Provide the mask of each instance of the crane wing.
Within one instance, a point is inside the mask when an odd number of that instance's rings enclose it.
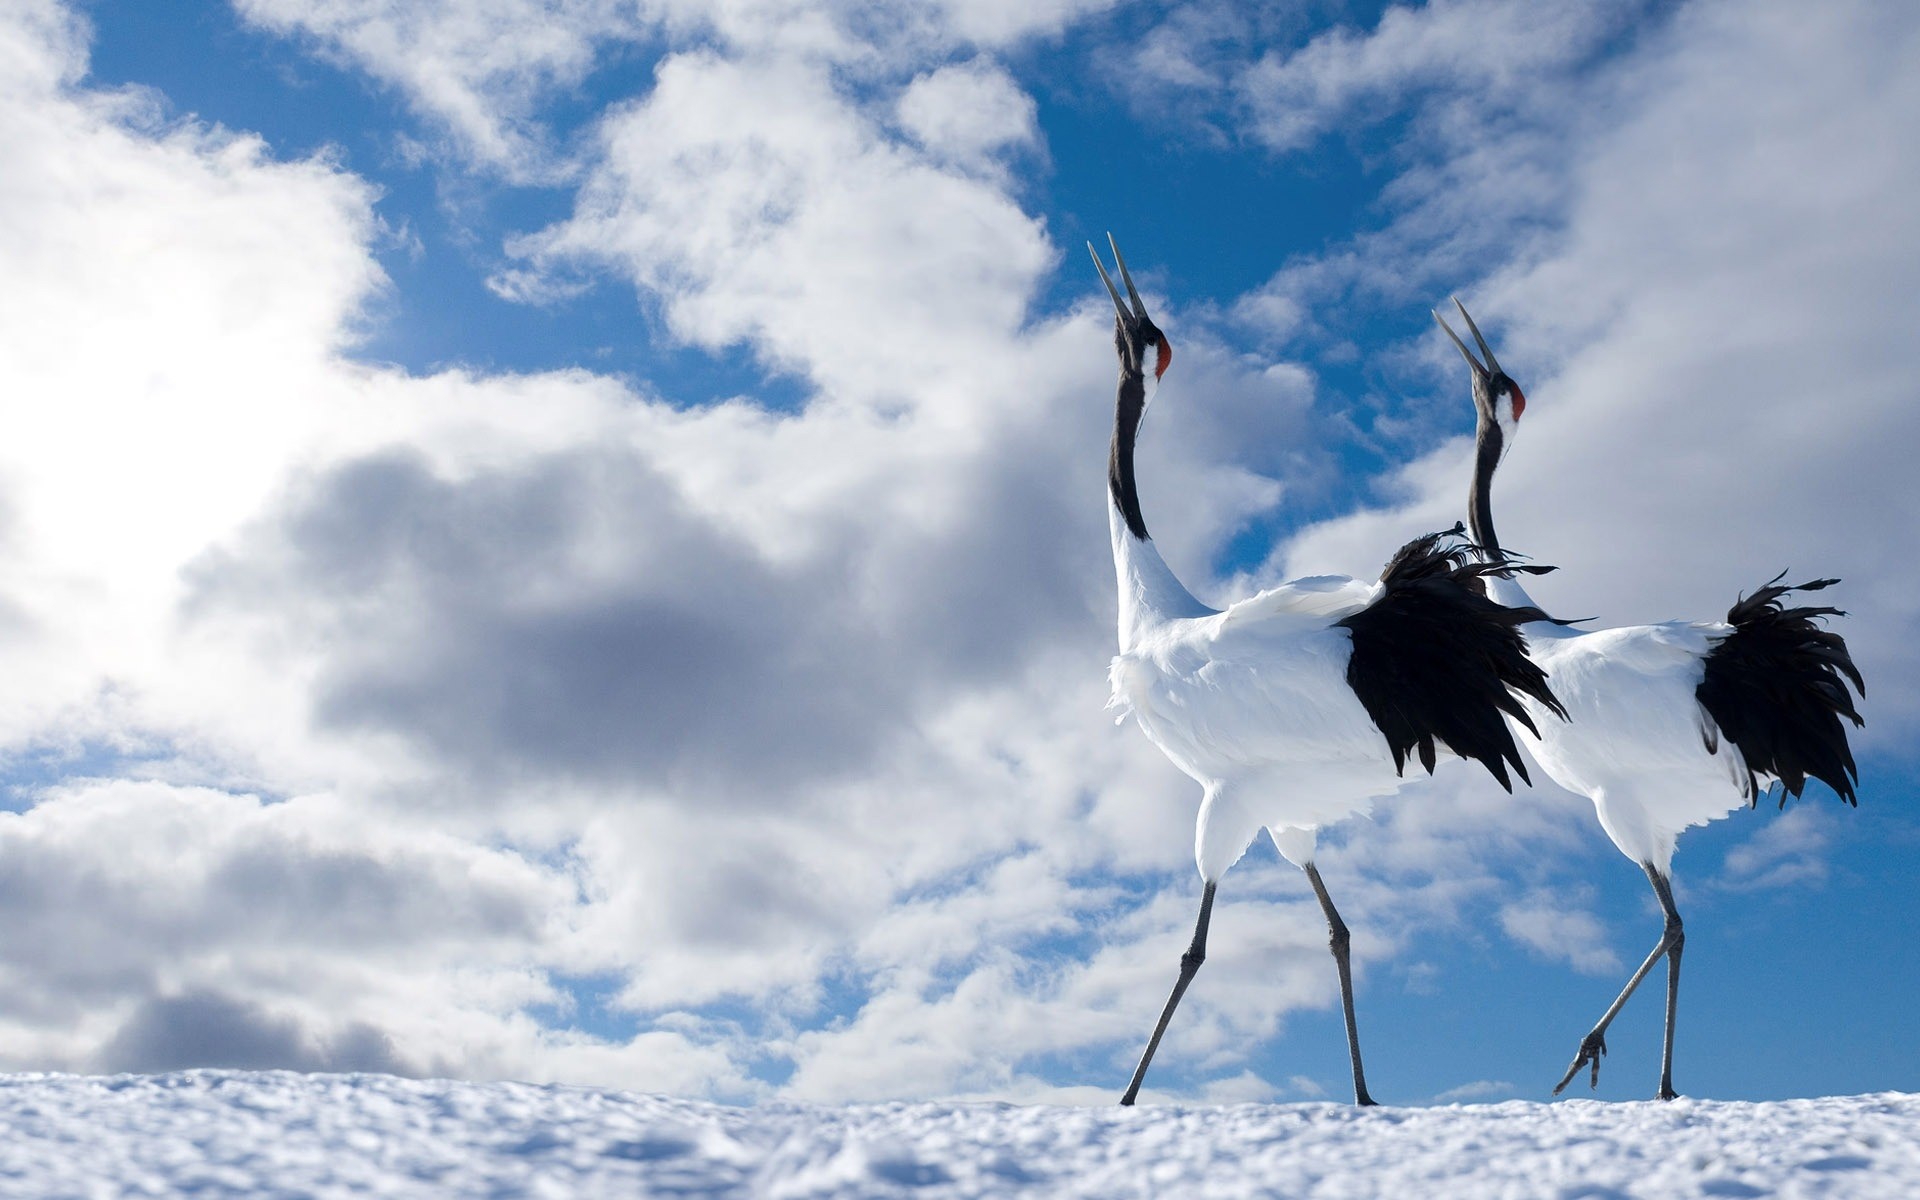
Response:
[[[1847,690],[1848,682],[1864,698],[1864,681],[1841,635],[1823,628],[1824,620],[1846,614],[1829,606],[1786,606],[1781,599],[1793,591],[1818,591],[1838,581],[1826,578],[1799,585],[1781,585],[1783,573],[1729,610],[1727,631],[1705,655],[1696,697],[1726,738],[1738,748],[1748,770],[1746,789],[1750,800],[1758,800],[1758,774],[1780,779],[1783,785],[1782,807],[1788,795],[1799,797],[1809,777],[1824,781],[1848,804],[1856,804],[1857,771],[1843,720],[1859,728],[1864,722]]]
[[[1509,608],[1486,598],[1484,577],[1502,570],[1501,564],[1474,561],[1469,545],[1449,541],[1457,530],[1414,538],[1387,563],[1376,600],[1335,623],[1351,632],[1352,650],[1345,679],[1387,741],[1398,772],[1411,754],[1431,773],[1438,745],[1478,761],[1510,792],[1509,763],[1524,782],[1528,776],[1503,714],[1539,735],[1520,698],[1529,696],[1561,720],[1567,716],[1540,667],[1528,659],[1521,624],[1546,618],[1538,608]]]
[[[1704,660],[1715,645],[1733,632],[1732,626],[1721,623],[1674,621],[1655,624],[1627,626],[1583,632],[1580,636],[1586,652],[1599,654],[1623,666],[1651,677],[1673,674],[1684,677],[1691,683],[1698,684]],[[1536,658],[1550,653],[1550,648],[1543,644]]]
[[[1218,633],[1250,631],[1264,623],[1312,619],[1321,623],[1330,623],[1359,611],[1375,600],[1383,590],[1381,584],[1335,575],[1303,577],[1273,587],[1228,606],[1214,621]]]

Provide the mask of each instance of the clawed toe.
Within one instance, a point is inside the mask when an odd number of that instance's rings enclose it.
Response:
[[[1588,1034],[1583,1040],[1576,1058],[1553,1090],[1553,1094],[1560,1095],[1583,1066],[1590,1066],[1590,1089],[1596,1088],[1602,1058],[1607,1052],[1603,1033],[1597,1030]]]

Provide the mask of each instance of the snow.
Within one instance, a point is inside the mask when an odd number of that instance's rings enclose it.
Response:
[[[0,1196],[274,1195],[808,1197],[1245,1197],[1908,1197],[1920,1194],[1920,1096],[1899,1093],[1776,1102],[1556,1102],[1361,1110],[1341,1104],[1065,1108],[984,1103],[902,1103],[844,1107],[777,1104],[746,1108],[587,1088],[268,1072],[195,1071],[156,1076],[0,1075]]]

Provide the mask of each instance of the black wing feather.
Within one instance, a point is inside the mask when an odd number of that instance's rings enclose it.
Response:
[[[1528,659],[1521,624],[1551,618],[1536,608],[1508,608],[1485,597],[1484,577],[1513,569],[1500,561],[1485,561],[1460,527],[1414,539],[1397,552],[1380,577],[1385,591],[1373,604],[1335,624],[1350,629],[1353,645],[1346,680],[1386,739],[1399,773],[1412,752],[1431,774],[1438,745],[1480,762],[1510,792],[1509,763],[1522,780],[1531,783],[1503,713],[1537,733],[1517,693],[1532,697],[1565,720],[1566,713],[1551,691],[1545,673]]]
[[[1782,808],[1788,795],[1799,798],[1809,777],[1823,781],[1850,805],[1855,805],[1858,774],[1842,717],[1859,727],[1865,724],[1845,686],[1846,681],[1864,699],[1865,683],[1841,636],[1817,622],[1846,613],[1829,606],[1785,607],[1780,598],[1795,591],[1819,591],[1839,581],[1823,578],[1799,585],[1782,585],[1783,572],[1749,597],[1741,598],[1726,615],[1735,631],[1708,651],[1696,697],[1746,762],[1748,800],[1756,805],[1760,791],[1757,775],[1771,775],[1783,783]]]

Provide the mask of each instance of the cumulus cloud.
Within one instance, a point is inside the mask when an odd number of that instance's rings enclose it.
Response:
[[[1833,815],[1811,805],[1799,804],[1760,827],[1749,839],[1727,851],[1717,882],[1720,887],[1734,891],[1770,890],[1795,885],[1818,887],[1828,879],[1827,854],[1833,839]]]
[[[1006,72],[985,62],[943,67],[918,77],[901,94],[897,108],[900,125],[931,155],[961,163],[993,165],[995,152],[1036,141],[1035,103]]]
[[[664,38],[652,91],[609,110],[568,154],[572,215],[513,241],[500,294],[558,303],[608,275],[630,284],[672,337],[707,352],[744,351],[798,384],[799,402],[705,404],[590,372],[419,375],[352,362],[353,332],[380,289],[376,190],[325,157],[286,163],[250,135],[155,123],[141,95],[88,90],[81,25],[48,4],[0,17],[9,177],[0,229],[6,394],[61,398],[23,408],[0,449],[1,664],[0,747],[90,764],[104,746],[150,777],[33,786],[0,826],[6,850],[5,1040],[18,1065],[143,1069],[205,1061],[579,1080],[742,1097],[967,1094],[1085,1099],[1058,1078],[1123,1078],[1192,928],[1191,784],[1101,710],[1111,617],[1102,479],[1113,366],[1104,296],[1058,312],[1033,305],[1063,258],[1014,177],[1047,149],[1015,70],[977,51],[1062,27],[1083,5],[907,6],[885,21],[859,7],[452,4],[427,10],[249,0],[242,11],[400,89],[487,170],[558,162],[542,107],[617,43]],[[1613,104],[1554,143],[1580,170],[1525,203],[1564,218],[1556,238],[1484,260],[1486,322],[1543,369],[1503,494],[1516,544],[1607,546],[1597,597],[1630,612],[1640,598],[1624,555],[1689,600],[1719,556],[1665,535],[1661,506],[1682,503],[1724,532],[1766,504],[1768,550],[1818,522],[1689,447],[1728,446],[1736,465],[1800,454],[1808,487],[1833,488],[1843,460],[1889,505],[1883,462],[1850,438],[1892,439],[1902,225],[1866,295],[1885,318],[1766,308],[1748,336],[1771,356],[1735,385],[1711,383],[1736,349],[1695,314],[1776,288],[1833,304],[1864,254],[1844,228],[1906,186],[1910,161],[1885,153],[1909,94],[1889,31],[1822,16],[1810,78],[1837,115],[1880,106],[1861,130],[1771,110],[1766,154],[1722,134],[1799,35],[1687,16],[1605,76]],[[1260,580],[1214,578],[1227,539],[1332,472],[1313,375],[1235,345],[1237,331],[1156,292],[1148,297],[1180,349],[1142,444],[1142,491],[1170,560],[1202,593],[1227,598]],[[1488,920],[1542,949],[1592,932],[1545,889],[1582,806],[1550,794],[1520,804],[1458,773],[1328,842],[1321,862],[1354,931],[1361,984],[1417,938]],[[1170,1037],[1162,1082],[1176,1094],[1254,1098],[1247,1051],[1336,997],[1322,922],[1296,871],[1256,854],[1232,875],[1207,971]],[[1392,480],[1402,508],[1321,527],[1285,549],[1307,571],[1379,563],[1408,529],[1450,524],[1465,465],[1453,446]],[[1445,85],[1452,42],[1423,47],[1391,17],[1392,54],[1347,40],[1324,51],[1327,112],[1357,111],[1408,80],[1450,104],[1491,81],[1516,111],[1522,72]],[[1823,353],[1861,351],[1845,437],[1808,419],[1731,419],[1733,391],[1764,399],[1810,380],[1785,329]],[[1612,180],[1657,147],[1711,204],[1713,226],[1654,183],[1621,198]],[[1478,158],[1441,156],[1445,172],[1529,162],[1566,98]],[[1834,561],[1883,612],[1911,588],[1834,538]],[[1642,533],[1609,541],[1544,487],[1605,499]],[[1618,401],[1633,356],[1696,405]],[[1530,60],[1541,77],[1576,69],[1587,34],[1567,26]],[[1819,148],[1845,179],[1798,189],[1777,164]],[[587,979],[601,1025],[588,1034],[566,981]],[[1832,67],[1866,37],[1888,45],[1855,73]],[[1581,450],[1659,481],[1644,497]],[[1807,253],[1747,262],[1790,230]],[[1421,380],[1449,349],[1405,353]]]
[[[159,1072],[206,1067],[351,1072],[364,1071],[407,1074],[407,1066],[393,1055],[389,1040],[372,1025],[355,1024],[335,1037],[315,1044],[292,1019],[278,1018],[217,992],[205,991],[148,1000],[96,1055],[101,1069],[108,1072]]]
[[[1740,14],[1716,4],[1689,7],[1593,84],[1613,120],[1574,137],[1559,229],[1515,258],[1487,259],[1482,281],[1456,281],[1531,400],[1524,428],[1495,485],[1503,541],[1564,567],[1535,590],[1554,609],[1616,623],[1683,617],[1710,620],[1783,567],[1800,575],[1840,575],[1845,632],[1876,683],[1869,742],[1910,723],[1914,615],[1908,565],[1881,552],[1877,523],[1842,519],[1864,511],[1903,521],[1915,513],[1899,449],[1913,435],[1908,338],[1915,297],[1899,283],[1920,256],[1920,228],[1905,206],[1920,159],[1885,151],[1894,130],[1920,110],[1920,93],[1893,64],[1917,30],[1879,10],[1839,7],[1808,23],[1784,9]],[[1406,520],[1423,527],[1458,516],[1469,476],[1466,449],[1457,441],[1413,461],[1392,485],[1400,505],[1312,530],[1287,551],[1295,562],[1320,559],[1344,544],[1379,544]],[[1435,334],[1421,346],[1455,412],[1467,420],[1466,380],[1451,347]],[[1776,86],[1791,59],[1796,87]],[[1824,164],[1817,181],[1802,170],[1813,159]]]
[[[372,189],[323,160],[276,162],[258,138],[190,125],[154,127],[141,94],[68,90],[85,65],[78,25],[35,7],[29,20],[0,22],[0,43],[29,66],[7,72],[0,127],[12,164],[0,253],[12,285],[0,292],[0,319],[9,331],[0,359],[8,395],[21,399],[0,457],[8,611],[23,634],[0,642],[0,658],[14,684],[0,702],[0,729],[12,744],[41,735],[56,719],[76,736],[112,737],[172,723],[144,707],[133,678],[158,668],[179,583],[173,569],[272,492],[287,461],[309,449],[331,398],[319,368],[351,340],[360,307],[384,282],[364,243],[373,235]],[[120,709],[89,729],[89,718]]]
[[[1490,111],[1536,94],[1541,76],[1560,76],[1594,52],[1602,41],[1632,19],[1632,6],[1599,9],[1540,6],[1512,0],[1441,0],[1418,7],[1391,6],[1368,33],[1342,26],[1317,35],[1297,50],[1266,52],[1235,79],[1251,131],[1274,151],[1298,150],[1345,119],[1365,114],[1369,104],[1390,111],[1424,90],[1474,95],[1479,120],[1488,120]]]
[[[517,243],[516,251],[537,265],[613,267],[660,300],[669,329],[686,341],[713,351],[748,342],[776,367],[808,374],[828,393],[895,406],[981,403],[952,387],[957,383],[1005,391],[1019,381],[980,370],[1019,329],[1032,283],[1051,258],[1041,226],[998,187],[949,171],[881,131],[821,65],[790,59],[762,65],[689,52],[662,63],[650,96],[611,115],[600,129],[600,153],[570,220]]]
[[[858,0],[458,0],[424,7],[401,0],[234,0],[234,7],[249,24],[315,47],[323,54],[400,91],[410,107],[450,139],[455,155],[525,182],[551,182],[566,178],[573,169],[541,117],[547,101],[567,93],[607,60],[656,53],[663,47],[712,46],[759,59],[790,58],[831,64],[863,77],[896,74],[972,47],[990,49],[1056,30],[1113,0],[913,0],[876,7]],[[974,97],[1012,110],[1017,119],[1018,96],[990,95],[975,86]],[[940,108],[932,95],[915,102],[926,120],[940,118],[929,107]],[[951,96],[953,87],[968,87],[964,72],[935,85]],[[980,136],[981,126],[970,121],[962,136]]]
[[[1619,958],[1608,944],[1605,929],[1597,917],[1585,908],[1569,907],[1565,894],[1535,892],[1522,900],[1502,908],[1499,915],[1501,926],[1509,936],[1544,957],[1563,960],[1580,972],[1596,975],[1611,975],[1622,969]]]
[[[25,813],[0,814],[0,839],[10,866],[0,887],[10,919],[5,935],[6,1017],[25,1027],[8,1045],[14,1068],[53,1061],[69,1068],[150,1069],[162,1060],[184,1066],[225,1016],[236,1019],[233,1066],[345,1066],[350,1062],[423,1071],[457,1058],[454,1047],[425,1035],[392,1047],[379,1032],[394,1016],[380,1002],[405,997],[424,1008],[459,1008],[445,970],[450,964],[492,980],[497,1000],[528,999],[539,987],[522,965],[559,937],[569,883],[510,854],[387,822],[362,822],[349,804],[324,796],[265,805],[255,797],[155,783],[104,781],[52,791]]]
[[[321,725],[408,734],[439,760],[510,780],[553,773],[597,780],[648,781],[688,797],[775,799],[777,784],[845,770],[865,759],[912,679],[865,671],[866,628],[859,608],[843,605],[834,579],[782,576],[730,531],[692,511],[640,454],[579,448],[464,480],[440,479],[418,455],[396,452],[354,459],[309,484],[269,535],[282,540],[264,548],[246,544],[199,567],[201,618],[217,622],[227,595],[281,607],[309,606],[322,624],[304,635],[336,647],[316,685],[316,716]]]
[[[740,343],[807,378],[805,408],[778,413],[744,399],[694,410],[580,370],[535,376],[413,375],[344,358],[363,303],[380,290],[373,189],[326,159],[278,162],[258,139],[191,126],[162,127],[78,83],[76,26],[7,32],[55,65],[8,112],[28,187],[8,193],[9,319],[33,333],[4,365],[11,391],[70,397],[22,419],[5,454],[18,637],[8,747],[136,750],[150,778],[35,791],[6,828],[35,868],[10,875],[12,1017],[21,1064],[154,1069],[216,1054],[233,1063],[555,1078],[750,1096],[768,1059],[794,1067],[794,1090],[824,1096],[1026,1087],[1063,1027],[1090,1053],[1134,1040],[1132,1016],[1081,1020],[1189,918],[1184,899],[1123,904],[1095,870],[1185,874],[1186,784],[1102,712],[1108,572],[1101,504],[1112,349],[1098,303],[1037,320],[1027,307],[1054,251],[981,158],[1030,143],[1031,109],[988,67],[929,79],[899,125],[802,60],[748,66],[705,53],[675,57],[646,101],[613,113],[577,217],[533,239],[529,261],[626,271],[696,345]],[[1195,572],[1245,514],[1272,501],[1260,444],[1229,433],[1237,415],[1261,409],[1283,430],[1303,421],[1308,387],[1196,336],[1181,361],[1213,403],[1165,415],[1148,486],[1181,495]],[[1296,994],[1232,980],[1187,1032],[1229,1079],[1231,1032],[1271,1030]],[[611,978],[610,1005],[639,1031],[626,1040],[565,1029],[560,979]],[[897,1055],[880,1075],[847,1069],[963,1010],[980,1016],[934,1060]],[[1323,1005],[1331,993],[1313,929],[1288,919],[1274,937],[1304,964],[1297,995]],[[1084,921],[1116,931],[1121,947],[1076,943],[1057,982],[1022,957]],[[953,125],[951,89],[1002,101],[1004,112]],[[1030,1013],[1022,1039],[993,1046],[1010,1003]],[[854,1020],[829,1024],[828,989],[857,996]],[[701,1007],[744,998],[753,1017],[713,1019]]]

